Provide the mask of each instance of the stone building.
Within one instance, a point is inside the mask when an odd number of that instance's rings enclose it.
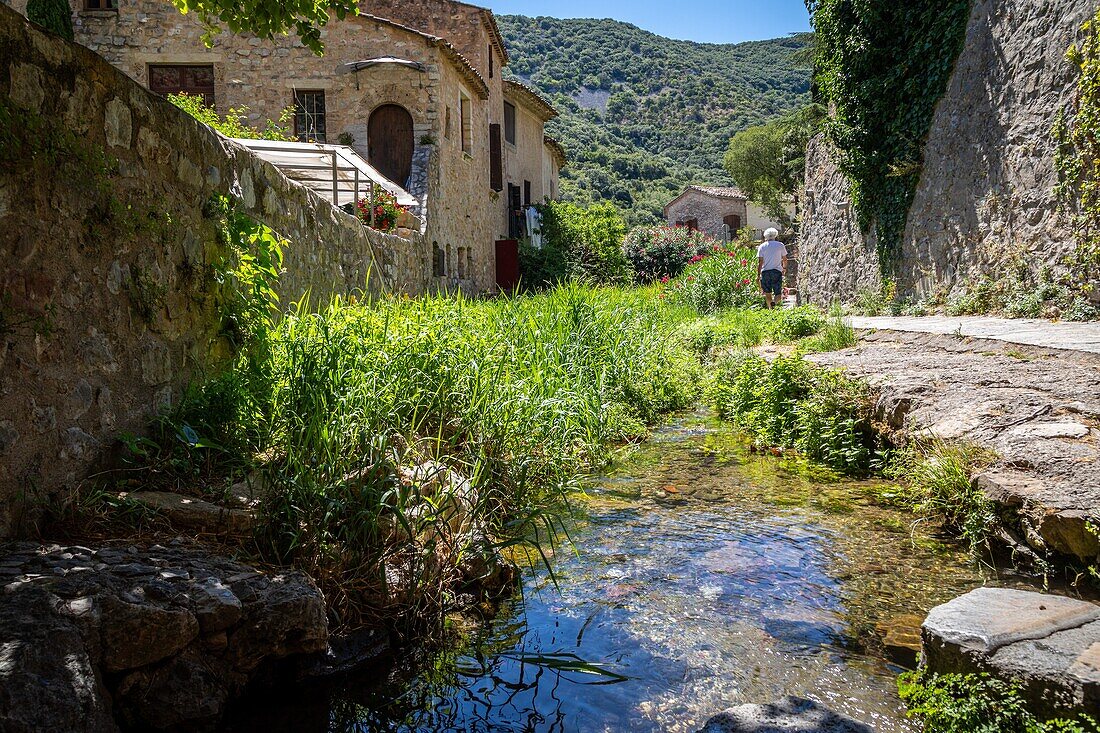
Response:
[[[731,187],[711,187],[690,185],[686,190],[664,207],[665,218],[669,226],[683,226],[699,231],[720,240],[741,229],[748,224],[748,198],[740,189]]]
[[[147,88],[160,93],[185,92],[202,95],[221,113],[246,106],[251,124],[278,119],[288,109],[294,132],[302,140],[349,144],[377,168],[419,199],[425,246],[423,261],[438,288],[484,292],[496,287],[494,241],[508,235],[502,204],[502,131],[505,109],[501,71],[509,58],[491,11],[454,0],[429,0],[415,3],[363,0],[359,16],[329,23],[322,33],[327,53],[318,58],[292,36],[273,41],[225,32],[215,37],[209,49],[202,42],[203,27],[194,15],[182,16],[168,0],[72,0],[77,41],[93,50]],[[14,0],[15,9],[23,11],[27,0]],[[543,179],[540,159],[537,180]]]
[[[548,148],[544,129],[547,122],[557,116],[558,112],[532,89],[517,81],[508,80],[504,82],[503,170],[504,174],[504,198],[499,210],[508,238],[519,238],[523,233],[520,224],[523,218],[521,212],[533,204],[539,204],[555,196],[547,186],[545,171],[548,157],[553,158],[553,153]],[[551,189],[556,181],[556,175],[550,174]]]

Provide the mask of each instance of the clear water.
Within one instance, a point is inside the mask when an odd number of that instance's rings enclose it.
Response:
[[[271,731],[697,731],[711,715],[743,702],[767,702],[789,694],[813,698],[867,723],[881,733],[919,730],[905,715],[894,686],[898,668],[887,661],[885,637],[914,637],[923,614],[933,606],[995,578],[983,577],[960,546],[941,543],[909,515],[880,506],[873,500],[875,484],[836,482],[783,459],[751,454],[735,435],[699,415],[691,415],[657,433],[649,443],[631,451],[581,502],[581,517],[573,531],[574,551],[561,551],[554,559],[557,589],[543,570],[528,576],[521,597],[506,606],[489,628],[471,631],[451,649],[436,655],[414,654],[381,673],[365,673],[336,686],[284,697],[250,719],[249,729]]]

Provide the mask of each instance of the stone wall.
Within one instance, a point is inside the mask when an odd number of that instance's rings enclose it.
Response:
[[[798,286],[801,300],[826,307],[834,301],[846,301],[863,288],[876,291],[880,288],[879,266],[874,241],[861,233],[851,202],[849,182],[833,162],[836,153],[821,136],[811,140],[807,150],[806,186],[802,200],[799,275]]]
[[[217,195],[235,194],[245,211],[289,239],[282,285],[284,302],[297,299],[309,288],[315,299],[365,289],[377,292],[391,283],[409,293],[425,291],[428,256],[422,243],[373,233],[310,192],[142,88],[91,51],[41,31],[5,5],[0,9],[0,537],[31,521],[44,502],[65,502],[76,484],[98,464],[121,433],[142,431],[153,415],[178,399],[185,386],[212,372],[230,351],[221,327],[222,295],[211,268],[224,254],[205,204]]]
[[[1097,10],[1093,0],[975,0],[968,26],[966,42],[945,95],[936,110],[925,152],[925,165],[905,231],[898,282],[900,292],[922,296],[950,293],[976,274],[995,273],[1004,262],[1018,252],[1027,252],[1034,266],[1058,265],[1074,246],[1069,224],[1058,211],[1053,191],[1055,185],[1053,124],[1058,111],[1067,109],[1074,95],[1072,69],[1064,58],[1082,23]],[[819,143],[807,160],[807,194],[816,200],[803,230],[803,289],[819,301],[837,295],[850,298],[854,287],[875,286],[878,275],[868,272],[871,247],[855,230],[854,217],[833,204],[849,197],[834,165]]]

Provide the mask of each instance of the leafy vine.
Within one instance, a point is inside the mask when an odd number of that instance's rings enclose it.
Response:
[[[1082,41],[1069,50],[1067,57],[1077,73],[1076,93],[1071,114],[1067,117],[1064,113],[1059,115],[1054,126],[1054,136],[1057,143],[1054,160],[1059,180],[1055,192],[1063,208],[1073,214],[1077,248],[1069,269],[1080,282],[1082,288],[1088,291],[1100,275],[1100,10],[1095,17],[1082,26]]]
[[[923,150],[937,104],[943,95],[964,42],[971,0],[913,0],[903,3],[892,0],[806,0],[815,31],[815,87],[832,111],[825,134],[840,152],[839,166],[851,183],[852,204],[864,233],[876,227],[880,270],[886,279],[895,273],[906,222],[923,166]]]

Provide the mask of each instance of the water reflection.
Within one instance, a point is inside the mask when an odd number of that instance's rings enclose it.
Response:
[[[555,561],[560,593],[542,573],[528,580],[522,595],[489,627],[452,651],[429,658],[403,659],[384,673],[362,674],[338,686],[268,705],[269,720],[250,714],[232,730],[501,731],[695,731],[714,713],[743,702],[766,702],[790,693],[813,698],[866,722],[882,733],[917,730],[904,716],[894,690],[893,672],[883,659],[883,629],[892,623],[913,626],[928,608],[985,581],[958,548],[943,545],[911,526],[909,517],[875,505],[865,484],[828,483],[794,465],[752,455],[732,435],[695,416],[658,434],[650,444],[634,452],[584,500],[584,518],[575,531],[576,553],[560,553]]]

